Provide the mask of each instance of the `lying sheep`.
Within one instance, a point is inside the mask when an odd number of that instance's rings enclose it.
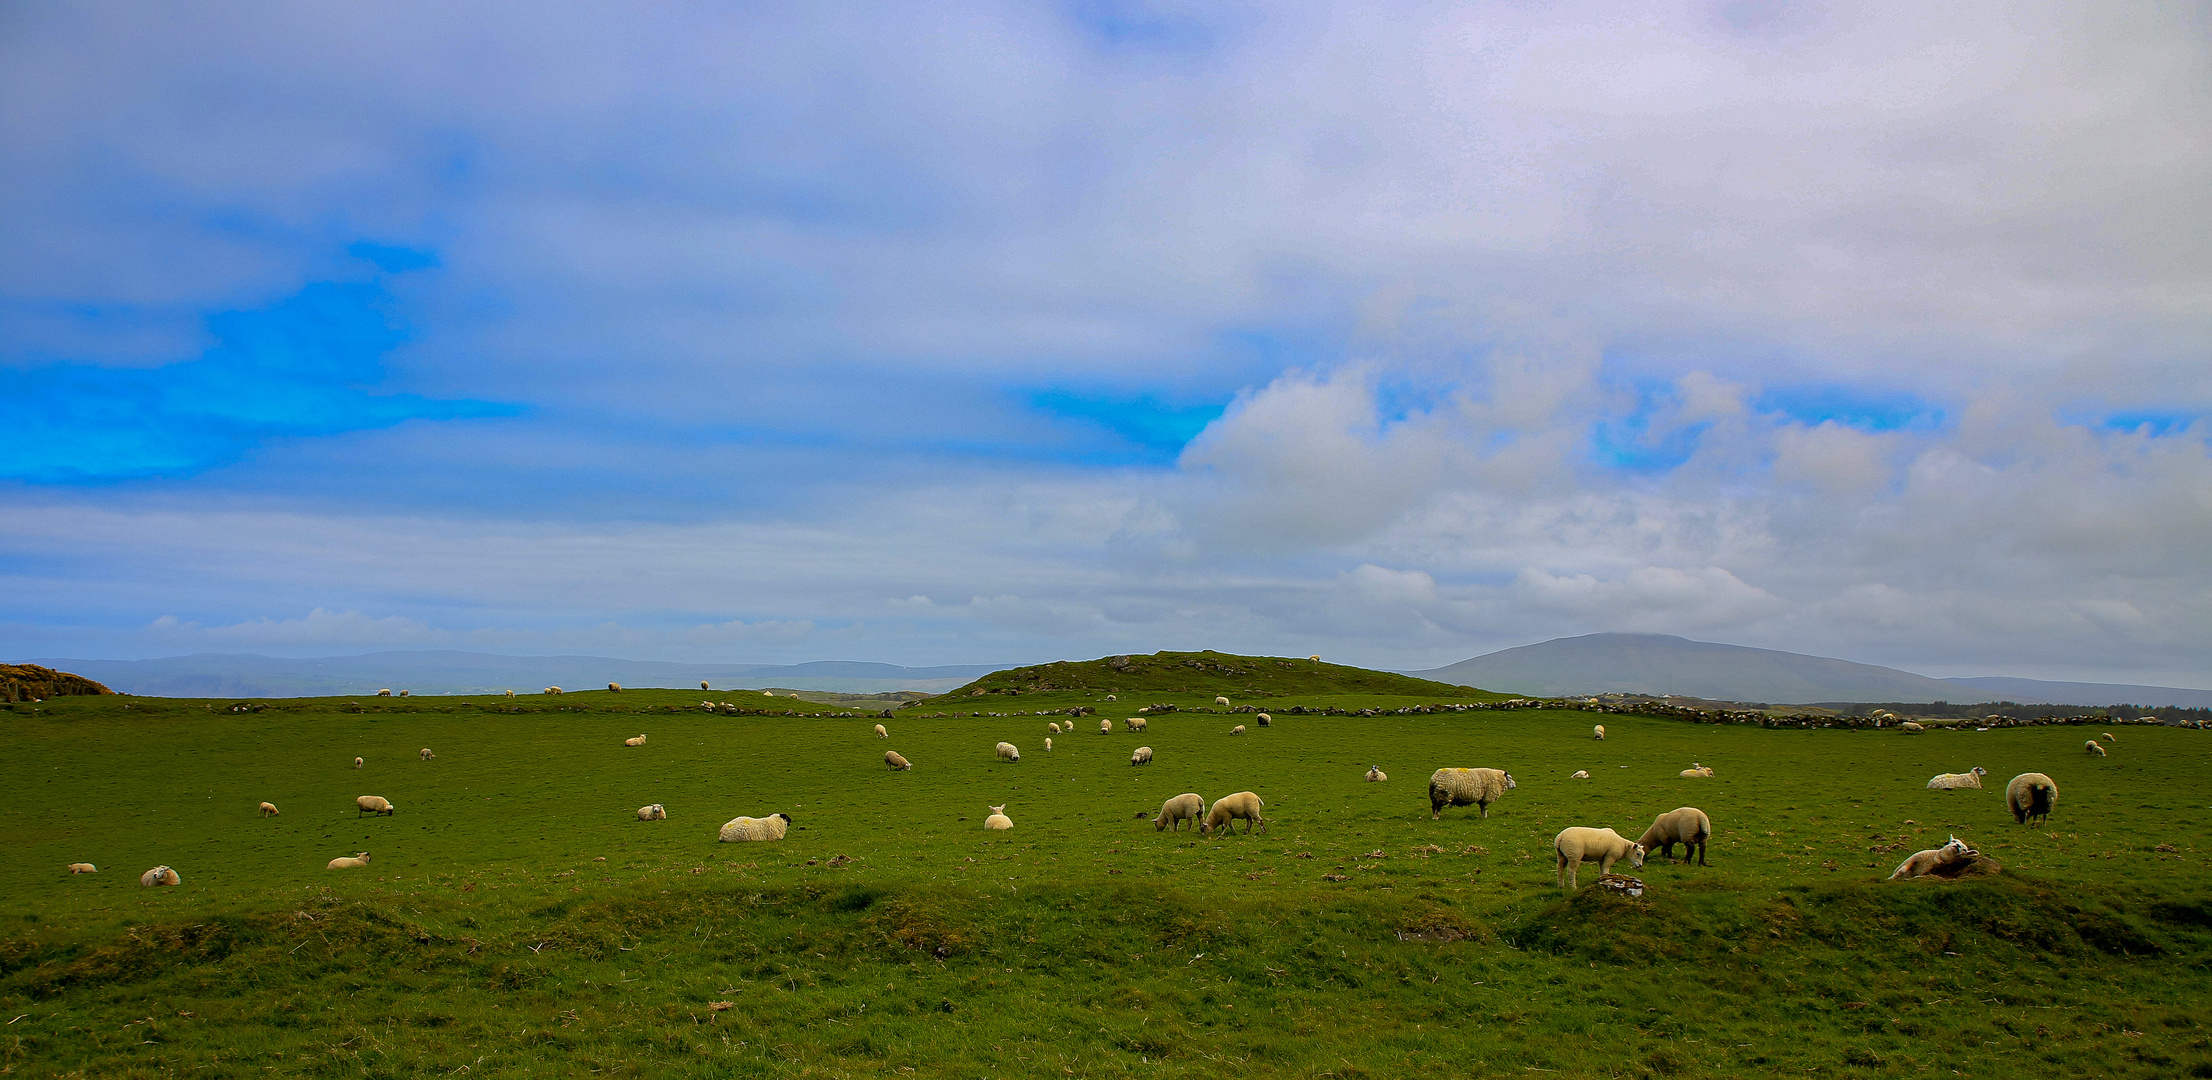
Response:
[[[1267,727],[1271,726],[1272,718],[1269,713],[1262,712],[1257,714],[1255,718],[1259,727]]]
[[[175,870],[165,865],[159,865],[143,873],[140,880],[141,887],[176,886],[181,884],[181,878]]]
[[[2100,736],[2105,742],[2116,742],[2116,737],[2110,732],[2103,732]]]
[[[1247,822],[1246,835],[1250,835],[1256,825],[1264,833],[1268,825],[1261,815],[1263,800],[1252,791],[1242,791],[1216,800],[1200,825],[1201,835],[1210,835],[1216,828],[1233,833],[1233,821],[1240,818]]]
[[[1554,844],[1557,876],[1559,887],[1571,890],[1576,888],[1579,864],[1586,861],[1599,862],[1601,877],[1610,872],[1610,867],[1621,858],[1629,858],[1632,868],[1642,868],[1646,854],[1643,846],[1628,840],[1609,828],[1569,827],[1557,834]]]
[[[357,817],[364,813],[373,813],[385,816],[391,816],[396,813],[396,808],[384,797],[373,795],[365,795],[357,797]]]
[[[364,767],[364,759],[358,756],[354,759],[353,766],[356,769],[360,769]]]
[[[327,863],[326,868],[331,870],[365,868],[371,859],[369,853],[364,851],[350,857],[341,857],[332,859]]]
[[[791,819],[788,814],[780,812],[760,818],[742,816],[734,818],[720,827],[718,842],[779,841],[785,838]]]
[[[889,769],[893,771],[910,771],[912,766],[910,762],[901,755],[895,751],[887,751],[884,757],[884,761]]]
[[[1132,732],[1143,732],[1147,729],[1148,722],[1145,718],[1139,717],[1130,717],[1125,720],[1125,724],[1128,730]]]
[[[1680,771],[1679,776],[1683,778],[1708,778],[1713,776],[1714,772],[1712,768],[1693,763],[1693,768]]]
[[[1377,766],[1371,765],[1364,775],[1364,779],[1368,782],[1382,782],[1387,781],[1387,774]]]
[[[984,829],[991,831],[1010,830],[1013,826],[1011,819],[1004,813],[1005,805],[991,806],[991,813],[984,822]]]
[[[1230,699],[1225,696],[1218,696],[1213,700],[1217,706],[1227,707],[1231,704]]]
[[[393,696],[393,691],[387,687],[376,691],[376,696],[383,697],[388,697]]]
[[[1044,746],[1048,753],[1052,752],[1053,748],[1053,741],[1050,737],[1044,738]]]
[[[1946,844],[1939,848],[1919,851],[1906,858],[1886,880],[1892,881],[1913,878],[1948,870],[1970,861],[1979,855],[1978,851],[1952,835]]]
[[[423,748],[419,750],[419,758],[423,761],[428,761],[433,759],[435,755],[430,748]]]
[[[1987,770],[1977,765],[1966,773],[1950,773],[1938,774],[1927,783],[1927,788],[1933,790],[1978,789],[1983,787],[1981,777],[1987,775]]]
[[[636,747],[644,745],[647,740],[647,736],[641,733],[640,735],[625,740],[624,745],[628,747]]]
[[[1020,760],[1020,753],[1017,747],[1010,743],[1001,741],[996,746],[995,750],[997,758],[1018,764]]]
[[[1570,779],[1589,779],[1590,775],[1587,770],[1578,770],[1570,776]]]
[[[618,683],[610,682],[607,686],[608,692],[619,692],[623,689]]]
[[[667,816],[664,806],[660,804],[653,804],[639,808],[637,812],[637,820],[644,821],[665,820]]]
[[[1106,718],[1101,718],[1099,725],[1099,731],[1103,734],[1110,734],[1112,730],[1112,724],[1110,719]]]
[[[881,738],[888,738],[887,728],[882,724],[878,723],[873,728],[876,737]]]
[[[1141,746],[1132,753],[1131,766],[1149,765],[1153,758],[1153,750],[1148,746]]]
[[[260,815],[264,817],[277,816],[280,812],[274,804],[264,801],[259,804]]]
[[[97,873],[97,868],[94,864],[88,863],[71,863],[68,868],[68,872],[73,875],[80,874],[88,874]]]
[[[1684,806],[1657,816],[1639,840],[1638,845],[1647,852],[1657,850],[1672,862],[1672,848],[1677,842],[1685,845],[1684,863],[1694,852],[1699,866],[1706,866],[1706,845],[1711,833],[1711,824],[1708,816],[1699,808]]]
[[[1110,694],[1103,699],[1109,702],[1118,702],[1118,695]]]
[[[2085,743],[2085,753],[2091,756],[2103,757],[2107,756],[2107,752],[2102,744],[2095,740],[2090,740]]]
[[[1924,726],[1916,722],[1910,721],[1904,721],[1899,724],[1900,729],[1904,731],[1917,733],[1925,730]]]
[[[1429,795],[1432,805],[1432,820],[1440,819],[1442,809],[1448,806],[1477,805],[1483,818],[1487,819],[1487,807],[1507,790],[1517,788],[1517,782],[1503,770],[1484,768],[1458,768],[1446,767],[1433,772],[1429,782]]]
[[[1245,734],[1247,730],[1246,726],[1241,724],[1233,727],[1229,734],[1233,736],[1241,736]]]
[[[1597,741],[1603,741],[1606,736],[1606,730],[1604,725],[1597,725],[1593,728],[1594,738]]]
[[[2018,775],[2009,782],[2006,791],[2007,805],[2019,824],[2043,823],[2054,806],[2059,793],[2055,783],[2045,774],[2031,772]]]
[[[1169,799],[1164,803],[1155,819],[1156,831],[1179,829],[1182,822],[1188,820],[1196,827],[1202,823],[1206,810],[1206,806],[1202,797],[1195,793],[1185,793]]]

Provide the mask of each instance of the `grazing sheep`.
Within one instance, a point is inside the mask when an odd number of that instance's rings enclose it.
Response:
[[[1680,771],[1679,776],[1683,778],[1708,778],[1713,776],[1714,772],[1712,768],[1693,763],[1693,768]]]
[[[785,838],[791,819],[788,814],[780,812],[759,818],[742,816],[734,818],[721,827],[718,837],[719,842],[779,841]]]
[[[1442,809],[1448,806],[1478,805],[1482,817],[1487,819],[1487,806],[1508,791],[1518,786],[1510,774],[1502,770],[1483,768],[1447,768],[1438,769],[1430,778],[1429,795],[1432,805],[1432,820],[1440,819]]]
[[[1917,733],[1925,730],[1924,726],[1916,722],[1910,721],[1904,721],[1899,724],[1900,729],[1904,731]]]
[[[1629,841],[1609,828],[1569,827],[1557,834],[1554,844],[1558,885],[1569,890],[1575,889],[1580,862],[1593,861],[1599,862],[1601,877],[1610,872],[1610,867],[1621,858],[1629,858],[1632,868],[1642,868],[1646,849],[1640,844]]]
[[[1589,779],[1590,775],[1587,770],[1579,770],[1570,776],[1570,779]]]
[[[357,756],[354,760],[353,767],[358,770],[364,767],[364,758]]]
[[[376,696],[383,697],[388,697],[393,696],[393,691],[387,688],[377,690]]]
[[[1149,765],[1153,758],[1153,750],[1148,746],[1141,746],[1132,753],[1131,766]]]
[[[1310,661],[1318,663],[1321,658],[1317,655],[1308,657]]]
[[[1246,835],[1250,835],[1256,825],[1263,832],[1267,830],[1267,823],[1260,814],[1264,801],[1252,791],[1242,791],[1216,800],[1200,825],[1201,835],[1210,835],[1215,828],[1233,833],[1233,821],[1240,818],[1247,822]]]
[[[1596,725],[1593,729],[1594,739],[1597,741],[1603,741],[1606,737],[1606,730],[1604,725]]]
[[[1245,725],[1240,724],[1233,727],[1229,734],[1233,736],[1240,736],[1246,734],[1247,729]]]
[[[326,868],[331,870],[365,868],[370,860],[369,853],[364,851],[350,857],[341,857],[332,859],[327,863]]]
[[[1048,730],[1053,734],[1057,734],[1061,733],[1061,728],[1058,722],[1048,722]]]
[[[435,756],[431,749],[427,748],[422,748],[419,752],[420,760],[425,761],[432,760]]]
[[[2006,791],[2007,805],[2019,824],[2043,823],[2055,805],[2059,793],[2055,783],[2045,774],[2031,772],[2018,775],[2009,782]]]
[[[1126,729],[1132,732],[1142,732],[1146,730],[1149,722],[1144,718],[1140,717],[1130,717],[1125,720]]]
[[[884,725],[879,723],[874,726],[874,732],[877,738],[888,738],[887,730]]]
[[[998,758],[1014,763],[1020,763],[1020,753],[1017,747],[1010,743],[1001,741],[996,746],[995,751]]]
[[[618,683],[610,682],[607,686],[608,691],[613,692],[619,692],[623,689]]]
[[[1048,736],[1044,741],[1044,746],[1048,753],[1053,751],[1053,740]]]
[[[647,740],[647,736],[641,733],[640,735],[625,740],[624,745],[630,747],[636,747],[644,745]]]
[[[1684,863],[1694,852],[1699,866],[1706,866],[1706,845],[1711,833],[1710,819],[1702,810],[1686,806],[1658,815],[1637,843],[1647,852],[1658,850],[1671,862],[1673,846],[1677,843],[1685,844]]]
[[[557,686],[548,686],[543,689],[542,693],[548,695],[556,695],[564,693],[561,687]]]
[[[1919,851],[1906,858],[1886,880],[1892,881],[1913,878],[1939,872],[1970,861],[1979,855],[1978,851],[1952,835],[1946,844],[1939,848]]]
[[[86,874],[97,873],[97,868],[94,864],[88,863],[71,863],[68,868],[68,872],[73,875],[78,874]]]
[[[1112,730],[1111,720],[1107,718],[1101,718],[1099,725],[1099,731],[1103,734],[1110,734]]]
[[[707,691],[711,689],[709,681],[703,679],[700,683],[701,691]]]
[[[986,818],[983,828],[991,831],[1008,830],[1014,827],[1011,819],[1004,814],[1005,804],[990,807],[992,813]]]
[[[664,806],[660,804],[653,804],[637,809],[637,819],[642,821],[665,820],[667,816]]]
[[[1185,793],[1166,800],[1155,819],[1156,831],[1179,829],[1182,822],[1188,820],[1196,827],[1202,823],[1206,810],[1203,798],[1195,793]]]
[[[140,881],[142,887],[169,886],[181,885],[181,879],[176,871],[164,864],[153,868],[142,874]]]
[[[260,815],[264,817],[276,816],[280,813],[277,807],[273,804],[264,800],[259,806]]]
[[[1219,706],[1226,707],[1231,704],[1230,699],[1225,696],[1217,696],[1214,700],[1215,704]]]
[[[2085,743],[2085,753],[2091,756],[2104,757],[2108,755],[2102,744],[2095,740],[2090,740]]]
[[[400,697],[406,697],[410,695],[410,690],[402,690],[398,692]]]
[[[1269,713],[1262,712],[1257,714],[1255,718],[1259,727],[1267,727],[1271,726],[1272,718]]]
[[[1938,774],[1928,782],[1927,788],[1933,790],[1970,789],[1979,789],[1983,787],[1981,777],[1987,775],[1987,769],[1977,766],[1966,773],[1952,773]]]
[[[1388,778],[1386,773],[1378,767],[1371,765],[1364,775],[1364,779],[1368,782],[1386,782]]]
[[[357,797],[357,818],[362,813],[374,813],[386,816],[390,816],[396,813],[396,808],[384,797],[373,795],[365,795]]]
[[[2116,742],[2116,737],[2110,732],[2103,732],[2100,736],[2105,742]]]
[[[514,698],[516,695],[516,691],[509,689],[505,691],[505,696],[510,699]]]
[[[895,751],[887,751],[884,757],[885,764],[891,771],[910,771],[912,766],[910,762],[901,755]]]

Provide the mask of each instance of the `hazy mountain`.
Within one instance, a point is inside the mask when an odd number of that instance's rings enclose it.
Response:
[[[1605,633],[1550,641],[1487,654],[1438,669],[1408,672],[1421,678],[1531,696],[1560,696],[1618,692],[1684,695],[1711,699],[1779,703],[1867,701],[1896,702],[1977,702],[1998,700],[2009,695],[1884,667],[1778,651],[1695,641],[1669,635]]]
[[[583,656],[521,657],[453,651],[402,651],[340,657],[296,659],[237,654],[204,654],[145,660],[40,659],[32,662],[91,678],[128,694],[174,697],[280,697],[370,694],[383,687],[420,694],[466,694],[537,691],[550,684],[580,690],[613,682],[629,687],[693,687],[706,680],[718,690],[774,686],[805,690],[874,693],[902,690],[941,692],[1008,665],[968,665],[916,668],[870,662],[822,661],[792,665],[690,664]]]
[[[2018,702],[2037,702],[2075,706],[2104,706],[2123,703],[2149,708],[2169,706],[2188,708],[2212,708],[2212,690],[2121,684],[2058,682],[2006,677],[1949,678],[1942,681],[1966,686]]]

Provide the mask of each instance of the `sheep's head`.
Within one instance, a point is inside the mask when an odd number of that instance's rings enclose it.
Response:
[[[1005,807],[1004,803],[999,805],[991,806],[990,809],[992,814],[1004,815]]]
[[[1629,858],[1632,868],[1643,868],[1647,852],[1645,847],[1639,843],[1631,844]]]
[[[1504,787],[1509,790],[1517,788],[1517,784],[1513,777],[1508,772],[1504,774]]]
[[[788,826],[792,821],[792,819],[788,813],[779,812],[771,816],[781,818]]]
[[[1987,770],[1979,766],[1975,766],[1970,770],[1971,774],[1978,777],[1987,775]]]
[[[1953,835],[1941,850],[1947,860],[1953,861],[1977,857],[1980,852]]]

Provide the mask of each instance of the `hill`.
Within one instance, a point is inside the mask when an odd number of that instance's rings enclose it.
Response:
[[[65,696],[111,694],[115,692],[98,682],[73,674],[37,665],[0,664],[0,701],[12,702],[27,701]]]
[[[1978,692],[1997,695],[2016,702],[2095,707],[2125,703],[2145,708],[2173,707],[2186,708],[2212,708],[2212,690],[2126,684],[2059,682],[2020,678],[1994,677],[1948,678],[1941,681],[1968,687]]]
[[[1064,661],[997,671],[941,695],[942,700],[981,695],[1055,692],[1207,694],[1249,698],[1276,698],[1294,695],[1369,694],[1462,698],[1483,693],[1470,686],[1434,681],[1401,674],[1295,658],[1243,656],[1209,651],[1195,652],[1160,652],[1148,655],[1120,655],[1079,662]]]
[[[1940,680],[1890,668],[1772,650],[1696,641],[1670,635],[1604,633],[1549,641],[1487,654],[1438,669],[1408,673],[1415,676],[1534,696],[1552,697],[1619,692],[1772,703],[1933,701],[1988,702],[2009,696],[1959,682]]]

